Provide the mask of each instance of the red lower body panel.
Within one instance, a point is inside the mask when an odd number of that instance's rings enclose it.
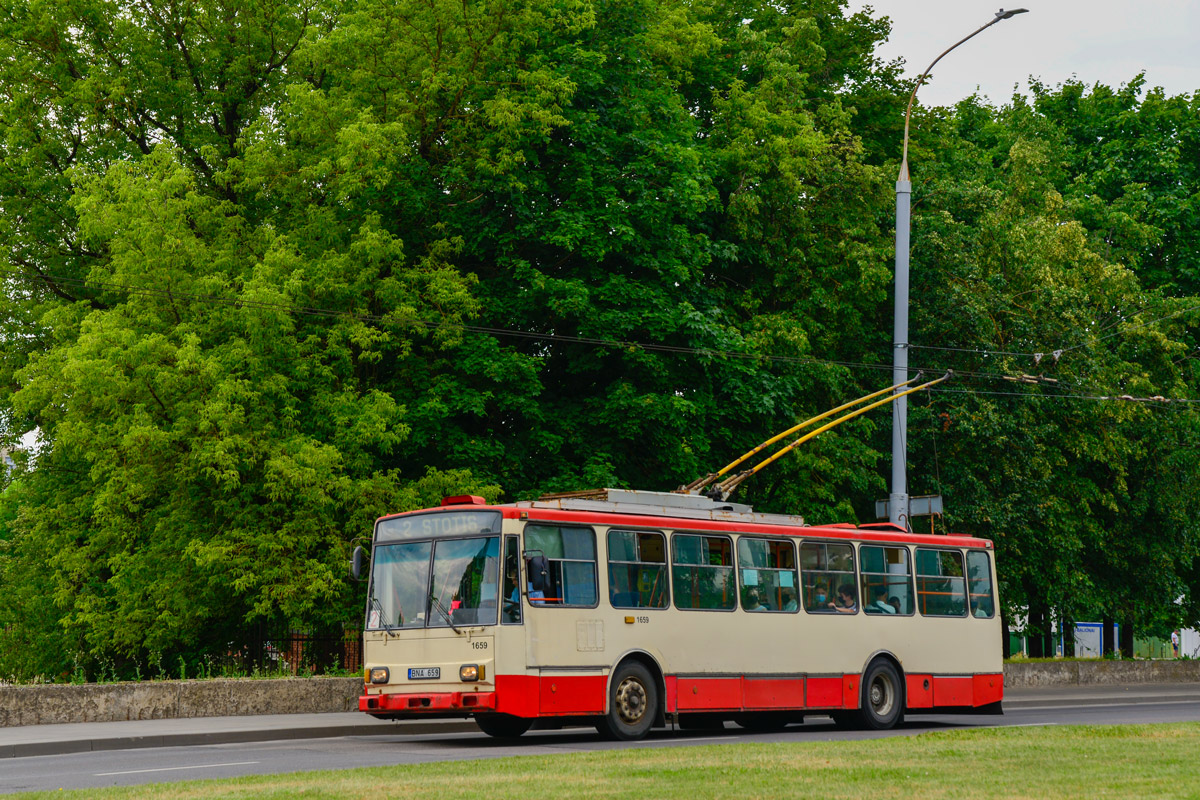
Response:
[[[676,679],[677,711],[693,711],[740,710],[742,706],[742,695],[741,678],[713,678],[681,677]]]
[[[978,674],[973,676],[973,700],[972,705],[978,707],[1002,701],[1003,697],[1004,675],[1000,674]]]
[[[539,704],[539,715],[546,716],[593,715],[603,713],[605,709],[605,696],[607,688],[607,676],[541,676],[540,681]]]
[[[608,676],[576,676],[496,675],[494,692],[438,692],[415,694],[361,695],[358,709],[368,712],[406,712],[414,715],[454,712],[495,711],[522,717],[599,715],[605,711]],[[858,708],[861,695],[860,675],[806,677],[666,676],[666,713],[853,709]],[[944,707],[979,707],[996,703],[1003,699],[1003,677],[1001,673],[957,676],[905,675],[906,708],[914,710]]]
[[[906,692],[906,707],[910,709],[923,709],[932,708],[934,703],[933,684],[933,679],[931,675],[917,675],[909,674],[905,676]]]
[[[906,691],[906,707],[913,710],[943,707],[964,708],[988,706],[1003,700],[1003,673],[952,676],[944,676],[911,674],[905,675]]]
[[[770,710],[802,708],[805,704],[804,680],[796,678],[753,678],[747,677],[742,679],[743,684],[742,695],[742,705],[748,710]]]
[[[841,708],[844,700],[843,677],[818,677],[807,679],[807,699],[806,706],[814,708]]]

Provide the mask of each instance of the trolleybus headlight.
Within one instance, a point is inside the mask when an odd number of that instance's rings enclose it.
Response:
[[[480,665],[461,665],[459,674],[461,681],[466,682],[482,681],[485,677],[485,668]]]
[[[390,677],[389,669],[386,667],[371,667],[369,670],[369,676],[371,684],[388,684]]]

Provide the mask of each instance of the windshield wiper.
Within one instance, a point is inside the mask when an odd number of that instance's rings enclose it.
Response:
[[[370,599],[371,608],[379,612],[380,622],[385,632],[393,636],[397,635],[393,632],[400,626],[390,626],[386,620],[384,611],[381,603],[374,595]]]
[[[455,633],[461,635],[462,631],[454,625],[450,614],[436,596],[432,594],[429,597],[431,601],[444,618],[451,629],[455,631]]]

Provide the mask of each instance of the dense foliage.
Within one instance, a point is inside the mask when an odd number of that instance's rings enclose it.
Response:
[[[5,0],[0,22],[0,254],[6,289],[0,312],[0,434],[8,448],[36,428],[37,459],[21,458],[0,500],[0,674],[58,675],[75,666],[121,673],[238,650],[253,625],[282,623],[329,631],[358,619],[359,594],[343,577],[346,555],[379,514],[434,504],[442,495],[470,491],[495,499],[606,485],[666,490],[717,467],[792,422],[887,384],[891,349],[892,184],[907,89],[872,53],[888,24],[833,0],[755,6],[646,0],[359,0],[268,3]],[[1142,626],[1200,618],[1197,434],[1194,328],[1200,284],[1200,100],[1146,91],[1137,78],[1122,88],[1036,85],[1001,108],[971,97],[952,109],[918,109],[914,126],[913,367],[958,370],[962,379],[911,407],[911,491],[945,494],[950,527],[995,538],[1009,613],[1109,615]],[[746,501],[820,522],[873,518],[873,499],[886,495],[887,414],[877,414],[827,434],[743,487]]]

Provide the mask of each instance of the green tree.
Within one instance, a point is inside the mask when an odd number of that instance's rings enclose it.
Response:
[[[1066,620],[1104,614],[1135,627],[1155,619],[1179,597],[1200,540],[1186,513],[1194,501],[1195,470],[1173,454],[1190,450],[1198,428],[1191,404],[1170,405],[1162,398],[1195,398],[1196,376],[1188,356],[1194,345],[1186,322],[1196,299],[1172,297],[1174,289],[1144,269],[1163,234],[1145,221],[1158,199],[1139,189],[1141,206],[1133,208],[1127,193],[1104,198],[1084,188],[1096,180],[1098,148],[1124,155],[1126,147],[1109,140],[1088,150],[1086,173],[1068,115],[1043,114],[1049,92],[1036,86],[1034,106],[1019,98],[999,111],[972,100],[923,118],[914,227],[914,365],[954,366],[964,379],[914,412],[915,471],[927,488],[950,496],[953,525],[993,536],[1010,613]],[[1145,100],[1151,109],[1165,103],[1153,92]],[[1097,86],[1097,104],[1114,93]]]

